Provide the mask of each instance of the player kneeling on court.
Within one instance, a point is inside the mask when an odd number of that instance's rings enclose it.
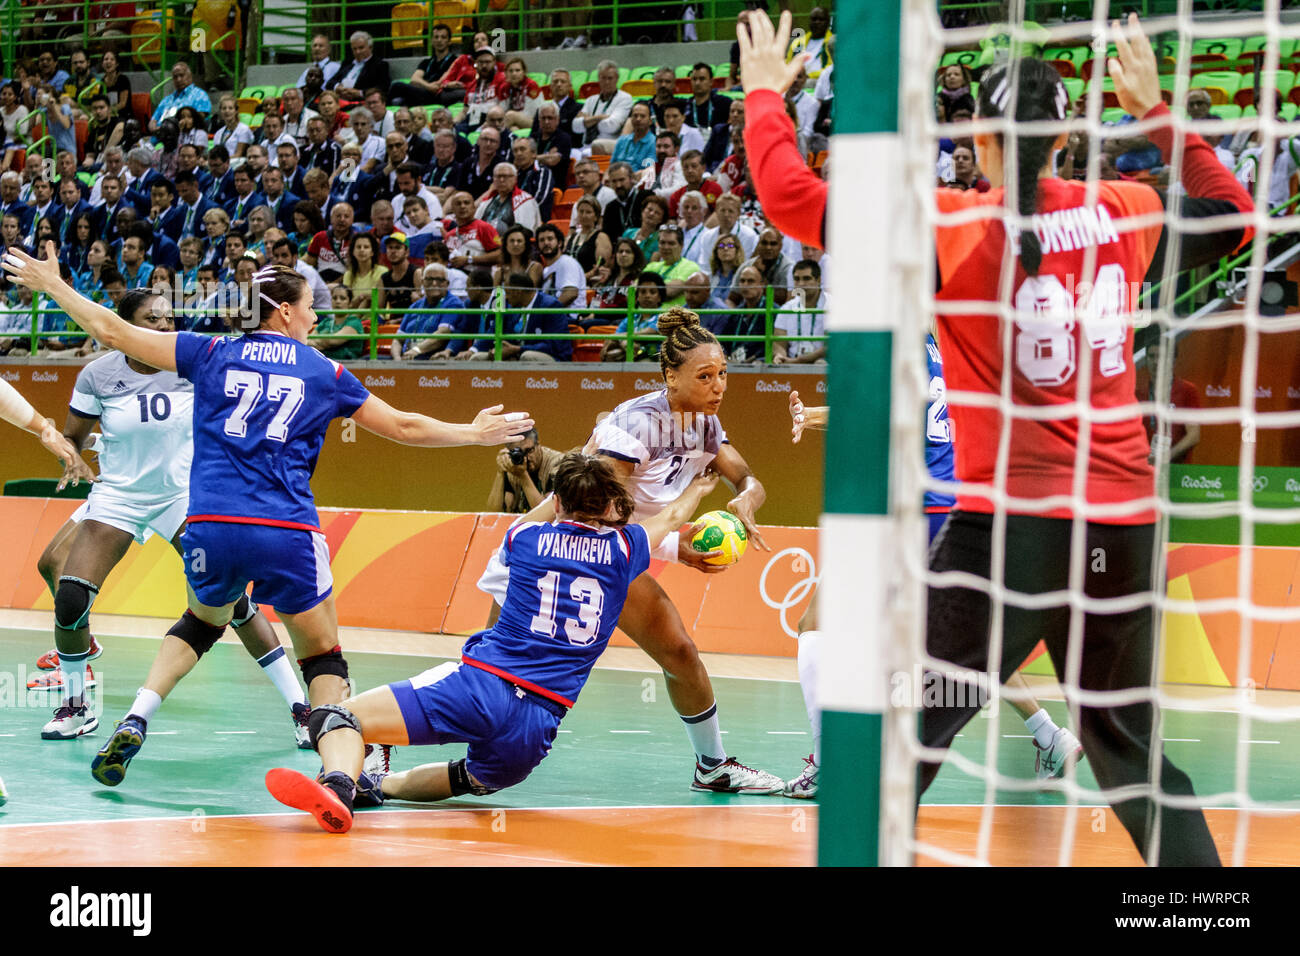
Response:
[[[483,796],[522,782],[549,752],[561,721],[572,706],[615,627],[632,581],[649,568],[651,550],[689,519],[701,499],[716,486],[716,475],[700,475],[672,504],[642,524],[627,524],[635,505],[611,465],[603,459],[574,451],[564,456],[555,475],[555,521],[536,521],[547,500],[507,532],[499,553],[512,572],[502,612],[494,627],[471,636],[464,646],[461,661],[445,663],[407,680],[383,686],[341,703],[313,708],[309,727],[324,768],[317,781],[289,769],[275,768],[265,776],[269,792],[284,804],[312,813],[323,829],[341,834],[351,828],[354,799],[431,801],[469,793]],[[365,744],[419,745],[468,742],[466,759],[426,765],[374,779],[367,773],[358,792]]]

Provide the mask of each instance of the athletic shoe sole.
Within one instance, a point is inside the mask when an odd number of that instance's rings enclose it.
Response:
[[[125,777],[127,766],[143,745],[144,737],[137,728],[131,725],[125,725],[118,728],[92,761],[91,772],[95,780],[104,785],[112,787],[119,785]]]
[[[62,733],[58,731],[47,731],[43,730],[41,734],[41,739],[48,740],[70,740],[93,732],[98,728],[99,722],[97,717],[92,717],[89,721],[81,726],[78,730],[73,733],[69,734]]]
[[[784,788],[784,781],[779,785],[767,788],[757,787],[732,787],[724,785],[716,785],[704,784],[693,780],[690,790],[698,792],[750,795],[780,795]]]
[[[58,668],[57,657],[57,650],[51,650],[37,659],[37,668],[41,670],[54,670]],[[97,659],[103,655],[104,649],[92,635],[91,648],[91,653],[87,660],[92,661]]]
[[[352,815],[334,793],[310,778],[298,772],[284,768],[273,768],[266,773],[265,782],[267,789],[275,799],[285,805],[311,814],[323,830],[330,833],[342,834],[348,832],[352,825]]]

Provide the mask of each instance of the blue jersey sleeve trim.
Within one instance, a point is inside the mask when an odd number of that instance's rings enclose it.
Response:
[[[100,416],[99,415],[83,412],[69,405],[69,412],[81,418],[89,420],[99,420]]]

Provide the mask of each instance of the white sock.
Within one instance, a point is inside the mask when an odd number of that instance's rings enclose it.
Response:
[[[1042,749],[1050,746],[1053,737],[1058,729],[1045,709],[1041,708],[1024,721],[1026,726],[1034,736],[1036,742]]]
[[[129,711],[128,716],[134,715],[143,719],[146,724],[151,721],[162,703],[162,698],[155,692],[146,688],[140,688],[137,693],[135,701]]]
[[[60,668],[64,677],[64,704],[71,706],[80,706],[85,703],[85,691],[87,664],[89,657],[89,650],[81,654],[59,653]]]
[[[726,761],[726,753],[721,739],[720,728],[717,716],[717,706],[715,701],[706,711],[694,716],[681,716],[699,763],[709,770]]]
[[[277,647],[256,661],[291,707],[296,703],[306,703],[306,697],[298,681],[297,676],[285,652],[283,647]]]
[[[797,658],[799,679],[813,736],[813,758],[815,766],[820,764],[821,714],[816,698],[817,675],[822,634],[819,630],[809,630],[801,633],[798,638],[798,647]]]

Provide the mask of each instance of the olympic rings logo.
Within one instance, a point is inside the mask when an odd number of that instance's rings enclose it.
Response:
[[[767,606],[777,611],[782,629],[790,638],[798,638],[798,632],[788,621],[787,612],[805,599],[819,583],[815,560],[807,550],[799,547],[790,547],[776,553],[769,559],[760,577],[759,584],[760,597]],[[786,556],[790,556],[792,568],[796,573],[806,571],[808,576],[796,582],[779,602],[769,595],[768,586],[768,576],[774,565]]]
[[[1252,483],[1254,492],[1257,493],[1264,491],[1268,486],[1269,481],[1267,476],[1258,474],[1253,476],[1253,480]]]

